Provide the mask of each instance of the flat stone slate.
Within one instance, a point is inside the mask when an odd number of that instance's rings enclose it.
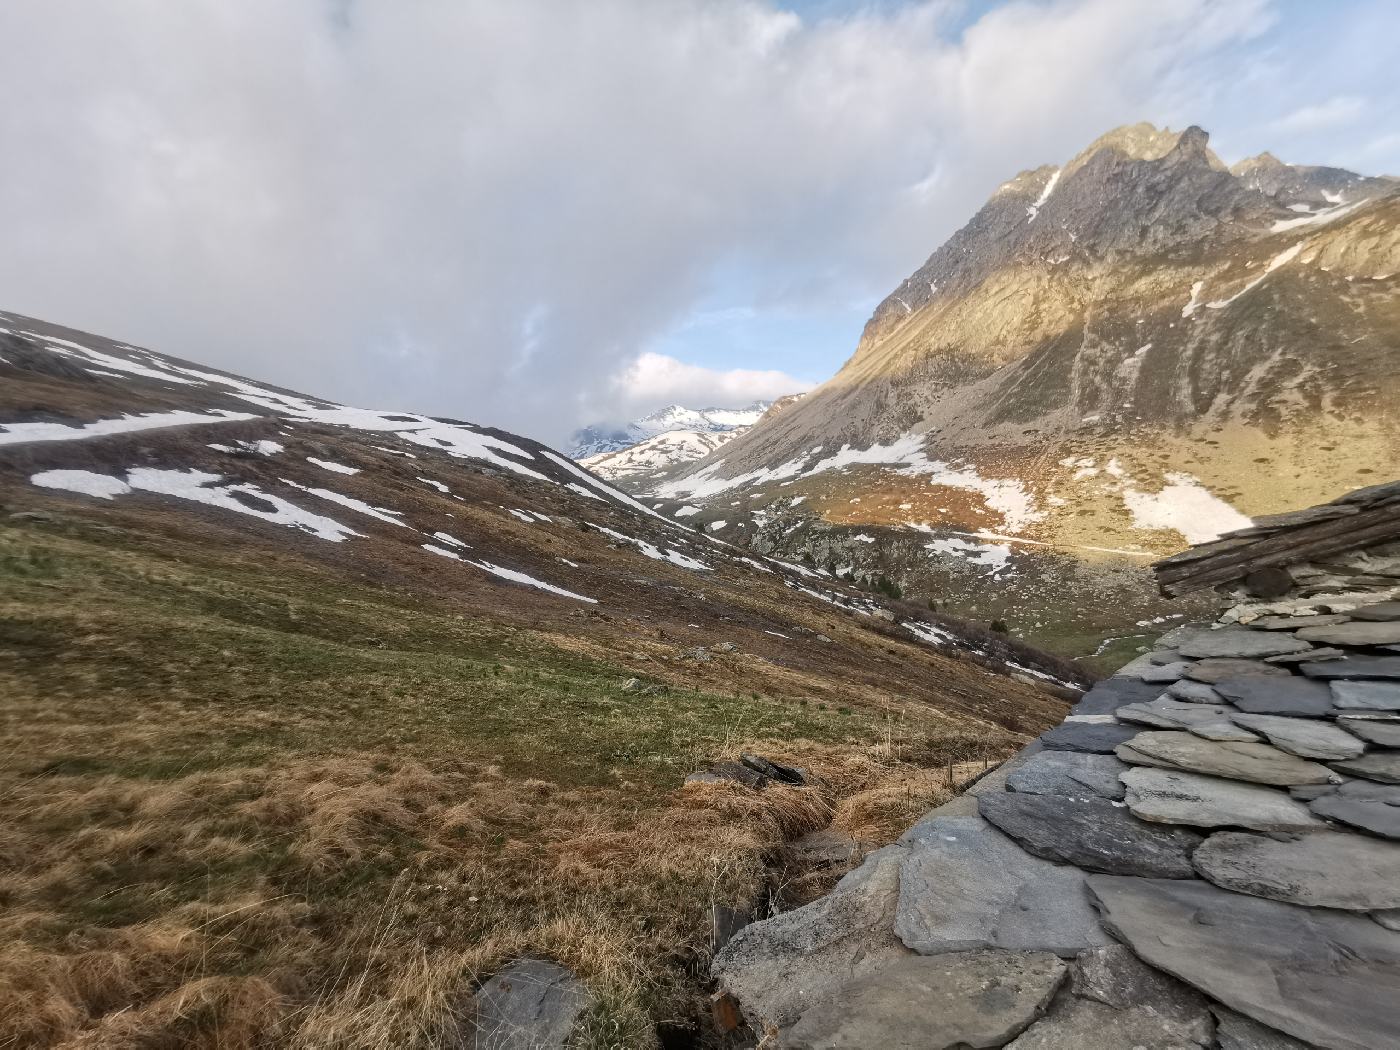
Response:
[[[1007,1050],[1095,1050],[1186,1050],[1210,1045],[1209,1022],[1205,1023],[1206,1033],[1203,1038],[1197,1038],[1201,1026],[1182,1024],[1162,1017],[1146,1006],[1132,1006],[1122,1009],[1115,1009],[1096,1002],[1075,998],[1070,998],[1056,1006],[1048,1016],[1038,1021],[1007,1046]]]
[[[828,1050],[832,1048],[888,1048],[892,1050],[956,1050],[1001,1046],[1021,1032],[1042,1013],[1065,978],[1066,964],[1052,954],[973,951],[930,957],[908,957],[854,980],[803,1014],[796,1024],[781,1034],[779,1045],[786,1050]]]
[[[1112,755],[1065,751],[1044,751],[1035,755],[1007,777],[1006,786],[1010,791],[1044,795],[1065,795],[1086,794],[1112,799],[1122,799],[1125,790],[1118,776],[1130,768]]]
[[[1134,815],[1145,821],[1209,828],[1227,826],[1266,831],[1294,830],[1322,826],[1307,808],[1277,789],[1175,770],[1138,766],[1121,775],[1128,807]]]
[[[1172,649],[1157,649],[1146,654],[1149,662],[1154,664],[1163,665],[1179,662],[1181,659],[1180,653]]]
[[[1139,730],[1135,727],[1109,723],[1069,722],[1068,721],[1041,735],[1040,741],[1046,749],[1109,754],[1120,744],[1132,738]]]
[[[1393,931],[1400,932],[1400,908],[1369,913],[1370,917],[1384,928]]]
[[[1334,782],[1336,778],[1326,767],[1285,753],[1267,744],[1208,741],[1183,732],[1147,732],[1138,734],[1132,741],[1116,749],[1117,757],[1131,764],[1160,766],[1239,780],[1283,786]]]
[[[1318,798],[1309,803],[1309,807],[1315,814],[1385,838],[1400,840],[1400,805],[1394,805],[1381,801],[1369,801],[1347,797],[1339,794],[1333,794]]]
[[[1400,679],[1400,656],[1349,656],[1343,659],[1301,663],[1298,668],[1306,677],[1325,679]]]
[[[1385,784],[1400,784],[1400,752],[1374,752],[1355,759],[1331,763],[1336,770]]]
[[[1115,676],[1099,682],[1088,691],[1072,709],[1072,715],[1113,714],[1117,709],[1127,704],[1150,701],[1160,696],[1163,688],[1159,684],[1143,682],[1139,679]]]
[[[1324,684],[1291,675],[1287,677],[1270,678],[1253,676],[1222,679],[1214,684],[1215,689],[1236,707],[1248,713],[1321,718],[1332,712],[1333,694]]]
[[[812,1006],[824,1002],[851,979],[864,976],[910,954],[894,934],[893,923],[898,891],[900,866],[910,851],[900,846],[888,846],[869,855],[860,867],[846,875],[827,896],[807,905],[749,925],[740,930],[716,956],[711,970],[721,987],[736,996],[750,1022],[789,1025]]]
[[[1182,701],[1167,697],[1162,697],[1148,703],[1127,705],[1119,709],[1116,716],[1123,722],[1142,724],[1163,728],[1186,728],[1190,725],[1221,720],[1233,709],[1226,706]]]
[[[1375,646],[1400,644],[1400,622],[1362,622],[1358,621],[1333,626],[1305,628],[1297,632],[1297,637],[1307,641],[1323,643],[1328,645],[1357,646]]]
[[[1374,745],[1390,748],[1400,748],[1400,721],[1384,721],[1344,716],[1338,718],[1338,724],[1342,726],[1349,732]]]
[[[1316,830],[1278,837],[1239,832],[1220,832],[1210,836],[1192,857],[1197,870],[1211,882],[1227,890],[1310,907],[1362,911],[1400,907],[1400,846],[1342,830]]]
[[[1313,1046],[1279,1032],[1227,1008],[1216,1005],[1211,1009],[1217,1019],[1216,1036],[1219,1050],[1316,1050]]]
[[[1342,658],[1347,655],[1344,650],[1328,647],[1321,647],[1302,653],[1282,654],[1265,658],[1265,662],[1269,664],[1295,664],[1307,661],[1321,661]]]
[[[1299,757],[1329,760],[1353,758],[1362,754],[1366,747],[1362,740],[1334,724],[1316,720],[1265,715],[1236,713],[1231,717],[1234,722],[1263,735],[1277,748]]]
[[[1400,937],[1365,917],[1327,909],[1313,909],[1229,892],[1198,880],[1149,880],[1123,876],[1093,875],[1086,880],[1107,927],[1147,963],[1177,977],[1258,1022],[1305,1041],[1338,1050],[1373,1050],[1400,1045],[1400,1009],[1396,1006],[1400,980]]]
[[[1335,681],[1330,684],[1332,702],[1338,710],[1368,710],[1385,711],[1400,710],[1400,682],[1378,681]]]
[[[1175,642],[1175,647],[1181,655],[1195,659],[1216,658],[1259,658],[1280,654],[1300,652],[1313,648],[1309,643],[1287,634],[1235,628],[1217,630],[1201,629]]]
[[[979,800],[979,814],[1017,842],[1024,849],[1038,857],[1092,871],[1162,878],[1190,878],[1194,876],[1190,855],[1203,839],[1197,832],[1140,821],[1123,807],[1107,799],[1009,793]]]
[[[1188,679],[1207,684],[1212,684],[1223,679],[1248,676],[1268,676],[1273,677],[1290,676],[1291,672],[1286,668],[1256,660],[1217,658],[1198,661],[1187,673]]]
[[[1211,685],[1189,679],[1181,679],[1168,686],[1166,692],[1161,695],[1185,702],[1211,704],[1220,704],[1224,699]]]
[[[1368,621],[1400,621],[1400,601],[1386,601],[1357,608],[1351,611],[1349,615],[1355,620]]]
[[[1253,629],[1290,631],[1305,628],[1330,626],[1348,622],[1349,616],[1337,614],[1316,614],[1299,616],[1273,615],[1261,617],[1248,623],[1249,627]]]
[[[1254,742],[1260,739],[1257,735],[1237,725],[1226,717],[1185,725],[1186,730],[1194,735],[1210,740],[1238,742]]]
[[[575,1025],[591,1001],[586,988],[567,968],[541,960],[522,960],[512,964],[486,981],[475,994],[475,1028],[471,1045],[476,1050],[560,1050],[568,1045]]]
[[[1178,661],[1144,668],[1138,676],[1145,683],[1157,683],[1165,685],[1180,679],[1190,667],[1192,663],[1185,661]]]
[[[1112,943],[1096,917],[1084,889],[1085,874],[1077,868],[1057,865],[1033,856],[980,817],[939,817],[920,822],[900,839],[910,848],[899,869],[898,900],[893,929],[906,946],[924,955],[995,948],[1019,951],[1046,951],[1070,959],[1085,949]]]

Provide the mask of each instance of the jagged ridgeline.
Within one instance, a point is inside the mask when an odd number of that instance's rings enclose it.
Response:
[[[1329,168],[1285,165],[1267,153],[1228,168],[1210,149],[1204,130],[1173,132],[1142,124],[1111,131],[1065,165],[1025,171],[997,189],[982,209],[876,308],[852,357],[829,383],[651,488],[724,536],[870,578],[887,574],[905,589],[1077,652],[1089,651],[1107,635],[1140,633],[1162,614],[1143,567],[1149,559],[1247,524],[1248,517],[1324,501],[1375,478],[1400,452],[1400,182]]]

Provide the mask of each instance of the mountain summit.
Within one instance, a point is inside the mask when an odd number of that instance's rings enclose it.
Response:
[[[992,571],[1005,578],[1059,556],[1073,563],[1040,579],[1057,600],[1088,563],[1127,559],[1130,566],[1248,523],[1248,517],[1327,500],[1366,480],[1400,448],[1400,180],[1284,163],[1266,154],[1227,169],[1197,126],[1177,133],[1140,123],[1111,131],[1066,164],[1025,171],[997,189],[980,211],[875,309],[851,358],[833,378],[789,411],[756,426],[656,491],[688,502],[743,493],[763,509],[776,495],[803,497],[802,513],[821,526],[881,526],[927,550],[881,569],[921,588],[933,572],[953,599],[985,590],[975,581]],[[772,544],[766,524],[801,544],[809,539],[769,513],[761,523],[725,513],[726,535]],[[1015,600],[997,610],[1015,617]]]
[[[574,459],[583,459],[625,449],[665,433],[676,431],[687,431],[699,433],[723,433],[750,426],[772,405],[772,401],[757,400],[740,408],[711,408],[693,409],[677,404],[672,404],[620,427],[601,423],[588,426],[576,432],[571,439],[570,454]]]

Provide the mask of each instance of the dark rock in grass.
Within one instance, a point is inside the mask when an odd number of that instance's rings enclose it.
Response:
[[[580,1017],[590,1004],[589,994],[580,981],[567,969],[556,964],[539,960],[522,960],[512,964],[485,982],[475,995],[475,1027],[472,1046],[475,1050],[552,1050],[566,1047]]]
[[[1271,677],[1248,676],[1224,679],[1215,683],[1214,689],[1243,712],[1258,714],[1322,718],[1332,713],[1333,695],[1324,684],[1293,676],[1275,678]]]
[[[806,783],[804,772],[798,768],[778,763],[763,757],[749,753],[741,753],[740,763],[757,773],[775,781],[793,786],[800,786]]]
[[[1299,665],[1301,673],[1311,678],[1330,679],[1400,679],[1400,656],[1350,656],[1346,658],[1319,662],[1305,662]]]
[[[1234,892],[1311,907],[1363,911],[1400,907],[1400,846],[1343,830],[1317,830],[1297,834],[1271,836],[1225,831],[1212,835],[1193,855],[1194,866],[1212,883]]]
[[[1139,732],[1137,727],[1114,724],[1075,722],[1067,721],[1042,735],[1041,742],[1046,749],[1075,751],[1107,754],[1112,753],[1117,746],[1129,740]]]
[[[780,1045],[787,1050],[826,1050],[841,1047],[893,1050],[963,1050],[970,1047],[1000,1047],[1025,1029],[1045,1009],[1065,977],[1066,964],[1052,954],[974,951],[900,959],[880,971],[855,979],[806,1012],[791,1028],[782,1033]]]
[[[687,775],[685,783],[708,783],[733,782],[757,790],[763,790],[771,779],[741,763],[733,762],[721,762],[713,765],[704,771]]]
[[[1200,834],[1181,828],[1149,823],[1136,819],[1127,809],[1107,799],[1008,793],[979,799],[979,814],[1035,856],[1093,871],[1161,878],[1190,878],[1195,875],[1189,855],[1202,841]]]
[[[1305,1041],[1338,1050],[1369,1050],[1400,1045],[1400,1011],[1396,1007],[1396,992],[1400,985],[1400,937],[1365,917],[1327,909],[1314,909],[1233,893],[1198,880],[1153,880],[1094,874],[1086,880],[1106,926],[1148,964],[1180,978],[1216,1000],[1258,1022]]]

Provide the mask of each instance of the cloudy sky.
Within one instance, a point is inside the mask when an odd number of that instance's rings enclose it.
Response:
[[[1227,161],[1268,149],[1285,159],[1400,174],[1400,78],[1393,73],[1400,8],[1393,0],[1023,0],[1007,3],[726,0],[6,0],[0,7],[0,144],[0,305],[353,403],[456,415],[558,441],[581,422],[629,417],[669,402],[735,404],[824,380],[849,354],[872,307],[1017,170],[1065,160],[1117,123],[1202,124]]]

